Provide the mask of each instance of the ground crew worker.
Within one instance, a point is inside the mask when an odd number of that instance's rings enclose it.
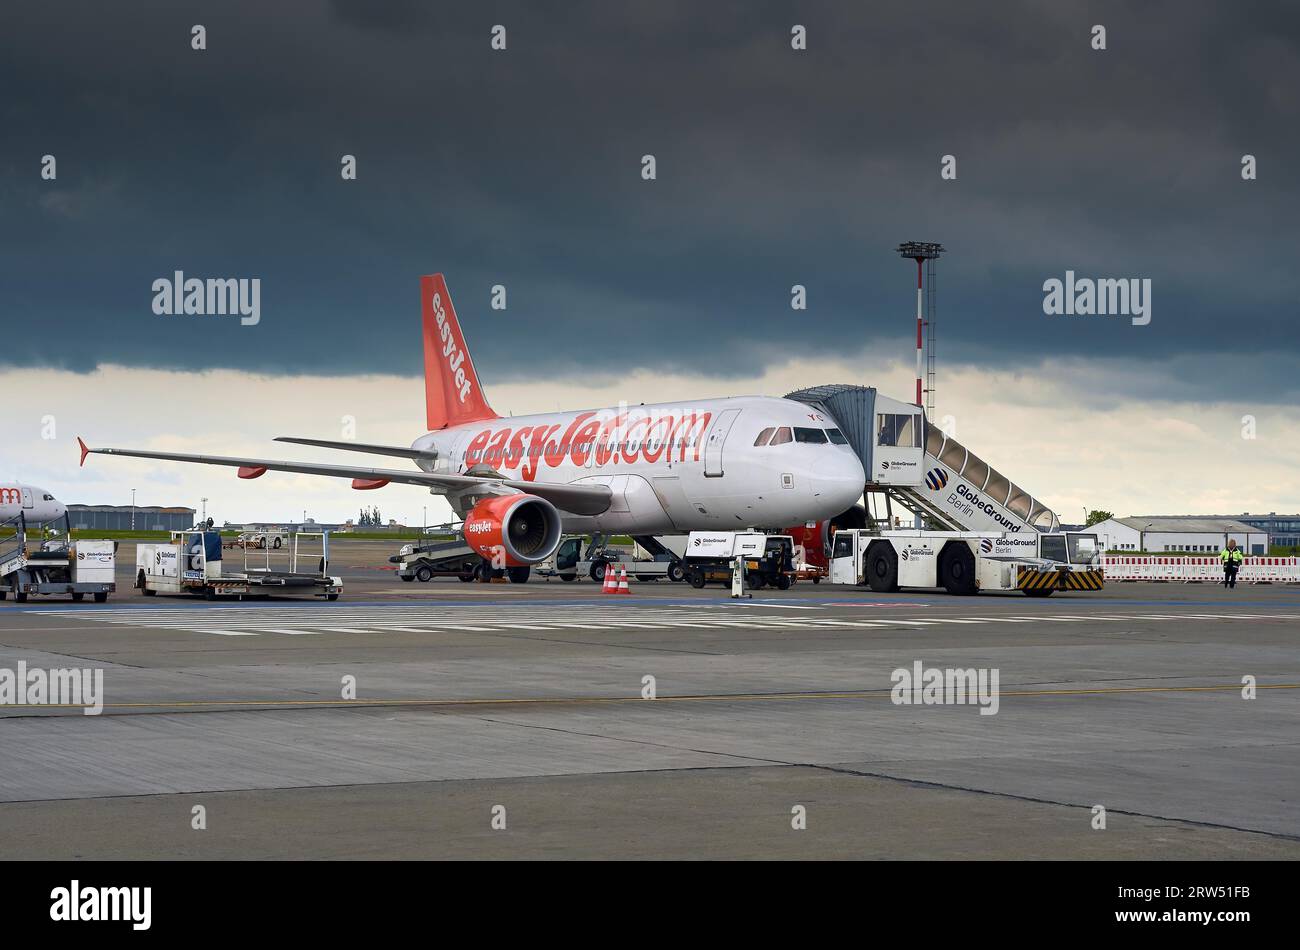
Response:
[[[1220,553],[1224,570],[1224,587],[1229,588],[1235,588],[1236,577],[1243,560],[1243,554],[1237,547],[1235,539],[1229,539],[1226,548]]]

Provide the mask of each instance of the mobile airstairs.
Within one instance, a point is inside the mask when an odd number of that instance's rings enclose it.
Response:
[[[871,518],[886,527],[892,525],[894,502],[929,521],[929,527],[959,531],[1054,532],[1061,528],[1056,514],[926,419],[921,407],[884,397],[873,388],[853,385],[829,385],[797,391],[785,397],[805,403],[834,419],[861,460],[867,477],[864,495]],[[878,513],[883,501],[884,514]]]

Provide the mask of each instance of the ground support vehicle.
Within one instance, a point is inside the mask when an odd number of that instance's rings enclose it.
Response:
[[[1031,597],[1047,597],[1057,590],[1101,590],[1105,582],[1096,535],[1082,532],[978,532],[922,530],[918,529],[877,532],[867,529],[836,531],[832,552],[831,583],[870,587],[875,592],[941,587],[951,594],[973,594],[983,590],[1020,591]]]
[[[115,577],[117,542],[112,540],[71,539],[70,522],[65,514],[62,534],[54,533],[38,539],[30,537],[25,517],[20,516],[0,526],[0,548],[0,601],[12,595],[16,602],[25,602],[33,595],[70,595],[72,600],[81,602],[88,593],[96,603],[102,603],[116,590]]]
[[[282,595],[310,595],[336,601],[343,587],[341,578],[328,575],[329,532],[300,532],[293,535],[290,552],[277,556],[288,560],[278,566],[272,564],[272,548],[265,549],[265,565],[250,564],[248,550],[244,551],[242,569],[224,563],[220,533],[207,528],[196,528],[185,531],[172,531],[169,542],[137,545],[135,586],[145,596],[186,593],[214,600],[221,596],[243,597]],[[321,551],[314,571],[304,566],[318,556],[301,551],[302,542],[320,538]]]

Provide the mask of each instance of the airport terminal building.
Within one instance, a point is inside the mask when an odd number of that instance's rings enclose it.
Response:
[[[184,530],[194,526],[197,517],[195,509],[184,507],[93,505],[69,504],[67,508],[72,529],[91,529],[123,531],[134,529],[156,531]]]
[[[1236,519],[1199,516],[1138,516],[1110,519],[1092,526],[1089,530],[1097,533],[1102,549],[1106,551],[1219,553],[1230,539],[1235,539],[1238,546],[1247,554],[1268,554],[1270,540],[1268,532]]]
[[[1244,514],[1237,516],[1233,516],[1235,520],[1267,533],[1270,537],[1272,545],[1284,547],[1300,547],[1300,514],[1282,515],[1272,512],[1265,515]]]

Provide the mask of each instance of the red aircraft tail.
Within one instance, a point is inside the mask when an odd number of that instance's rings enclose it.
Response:
[[[428,429],[432,431],[463,423],[499,418],[486,402],[442,273],[421,277],[422,314],[427,418]]]

